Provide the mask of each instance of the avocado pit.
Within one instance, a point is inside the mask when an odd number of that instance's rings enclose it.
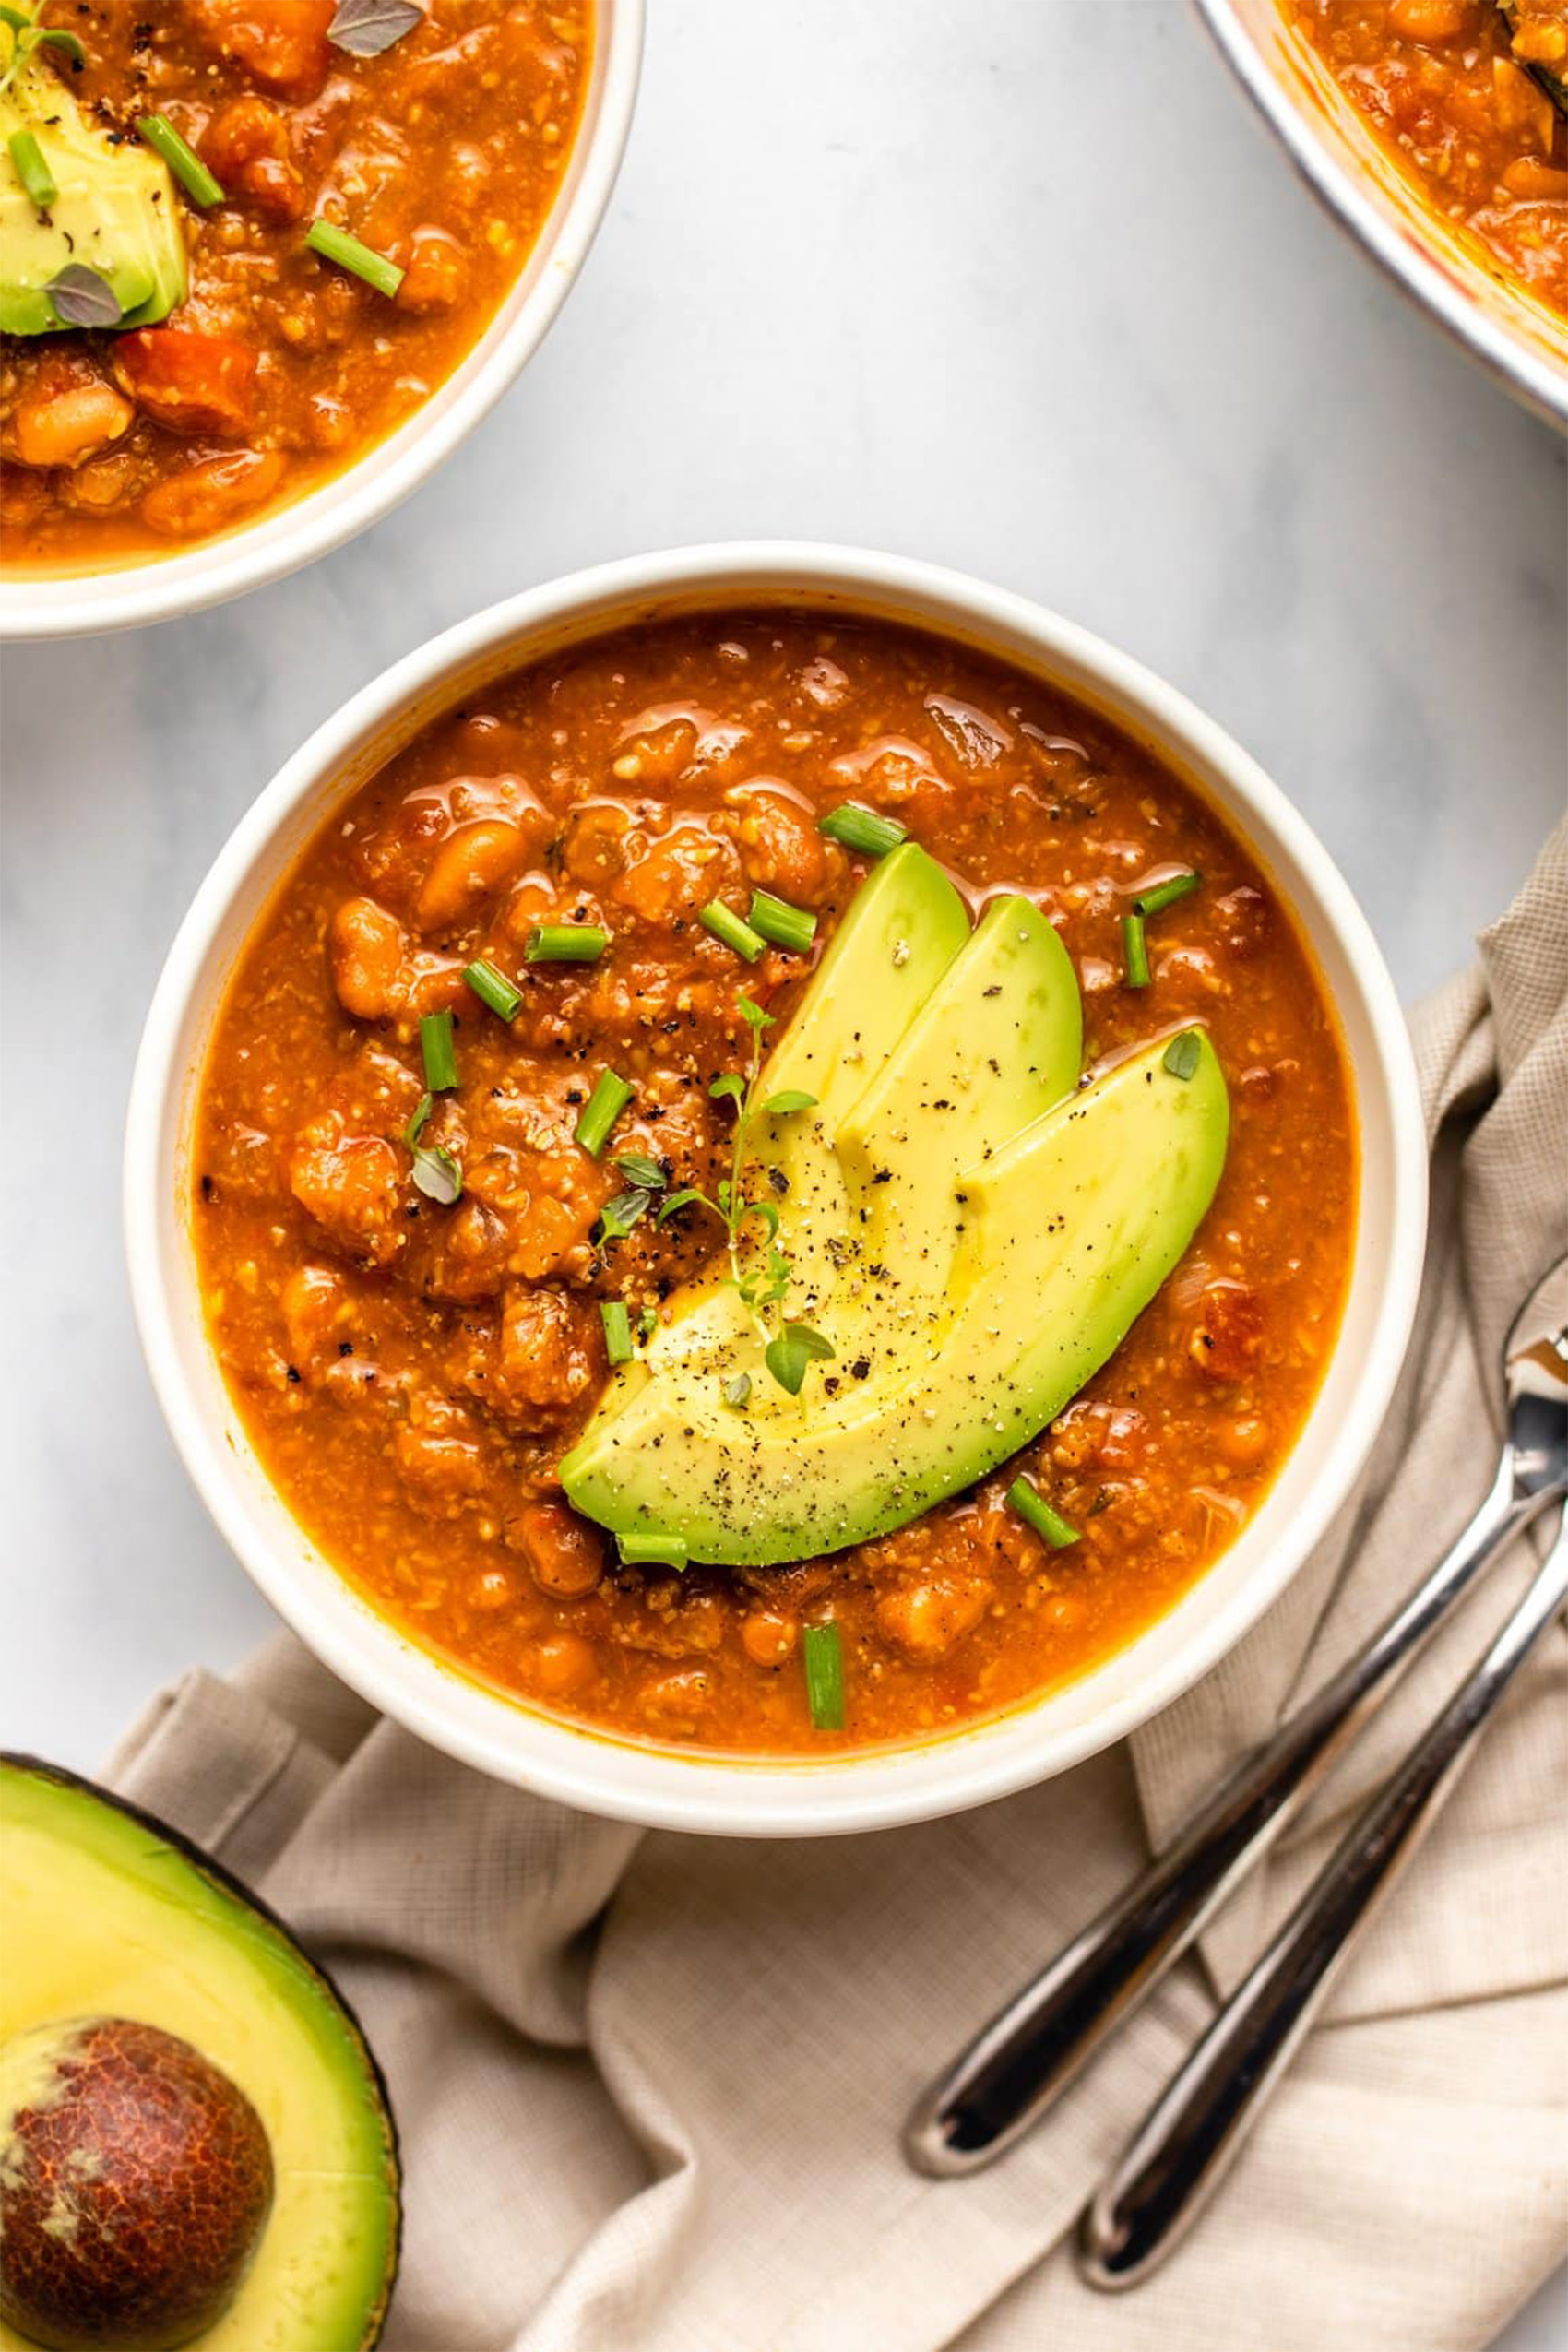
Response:
[[[232,2300],[259,2243],[272,2201],[274,2176],[270,2142],[255,2108],[237,2085],[184,2039],[159,2028],[117,2016],[42,2025],[13,2037],[0,2050],[0,2317],[48,2352],[172,2352],[212,2326]]]

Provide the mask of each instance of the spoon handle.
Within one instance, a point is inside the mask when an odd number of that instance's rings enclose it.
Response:
[[[1111,2289],[1137,2285],[1178,2244],[1217,2189],[1342,1968],[1465,1770],[1491,1716],[1536,1642],[1568,1599],[1568,1528],[1566,1523],[1520,1606],[1420,1740],[1402,1769],[1360,1819],[1149,2113],[1122,2161],[1093,2199],[1080,2227],[1079,2264],[1089,2284]]]
[[[1313,1793],[1457,1597],[1550,1496],[1517,1497],[1513,1450],[1505,1446],[1491,1490],[1474,1517],[1431,1574],[1372,1639],[1265,1742],[1241,1760],[1181,1827],[1165,1851],[1002,2010],[919,2100],[905,2129],[904,2152],[914,2169],[938,2178],[968,2174],[994,2161],[1039,2121],[1097,2051],[1155,1986]]]

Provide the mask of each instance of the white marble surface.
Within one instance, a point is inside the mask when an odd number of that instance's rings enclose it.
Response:
[[[640,116],[608,228],[549,346],[476,442],[396,517],[304,576],[217,612],[128,638],[15,652],[4,661],[7,1382],[5,1739],[89,1767],[148,1693],[192,1659],[224,1666],[267,1631],[268,1616],[196,1504],[158,1420],[130,1324],[120,1252],[116,1171],[124,1099],[144,1006],[175,922],[220,842],[275,766],[344,695],[434,630],[506,592],[587,562],[661,544],[758,534],[836,538],[922,553],[1029,591],[1144,656],[1232,727],[1299,801],[1360,893],[1408,996],[1443,978],[1515,885],[1564,800],[1565,450],[1401,304],[1295,185],[1188,12],[1156,0],[1100,11],[1054,0],[656,0]],[[1562,2344],[1562,2296],[1515,2323],[1508,2352]]]

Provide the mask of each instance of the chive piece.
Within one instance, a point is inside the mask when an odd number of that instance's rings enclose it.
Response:
[[[159,155],[196,205],[206,209],[223,201],[225,193],[220,182],[163,114],[158,113],[137,119],[137,128],[144,142]]]
[[[525,946],[525,960],[530,964],[540,962],[591,962],[602,956],[610,943],[609,934],[601,929],[587,925],[536,925],[529,931]]]
[[[521,992],[489,962],[477,960],[465,968],[463,977],[468,985],[485,1005],[505,1021],[510,1022],[521,1008],[523,1000]]]
[[[751,928],[771,944],[794,952],[805,953],[814,942],[818,921],[815,913],[797,908],[766,891],[756,890],[754,894],[747,920]]]
[[[750,963],[755,963],[765,952],[766,941],[760,933],[722,903],[715,899],[698,911],[697,921],[708,932]]]
[[[601,1073],[588,1101],[583,1108],[575,1128],[575,1139],[590,1157],[596,1159],[600,1156],[613,1124],[635,1093],[635,1086],[607,1069]]]
[[[1189,1081],[1196,1072],[1201,1057],[1201,1039],[1198,1031],[1190,1029],[1182,1032],[1172,1039],[1162,1058],[1162,1066],[1172,1076],[1182,1081]]]
[[[1122,926],[1125,968],[1124,977],[1127,987],[1141,989],[1149,987],[1151,980],[1144,918],[1134,911],[1123,918]]]
[[[1006,1503],[1052,1549],[1067,1548],[1080,1540],[1079,1531],[1043,1497],[1027,1477],[1020,1476],[1013,1482],[1005,1496]]]
[[[628,1311],[624,1301],[618,1300],[600,1301],[600,1312],[608,1361],[613,1367],[630,1360],[634,1353]]]
[[[809,1711],[814,1728],[822,1730],[838,1730],[844,1728],[845,1714],[843,1659],[840,1633],[837,1624],[806,1625],[802,1630],[802,1654]]]
[[[28,198],[37,211],[45,213],[58,196],[58,188],[35,135],[30,130],[21,129],[13,133],[6,143],[14,169]]]
[[[395,298],[406,274],[400,267],[333,223],[320,218],[313,223],[303,242],[309,249],[357,277],[385,296]]]
[[[1201,887],[1202,877],[1196,871],[1187,870],[1136,896],[1133,902],[1133,912],[1146,919],[1156,916]]]
[[[686,1540],[681,1537],[654,1534],[637,1535],[617,1536],[617,1547],[620,1560],[626,1564],[661,1565],[682,1570],[686,1566],[689,1554]]]
[[[873,858],[882,858],[907,837],[907,828],[897,820],[880,815],[855,803],[846,802],[819,820],[818,831],[850,851]]]
[[[459,1083],[456,1058],[452,1011],[445,1010],[420,1017],[420,1035],[426,1086],[433,1093],[454,1089]]]

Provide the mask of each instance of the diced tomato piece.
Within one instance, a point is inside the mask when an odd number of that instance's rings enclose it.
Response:
[[[123,336],[114,354],[122,383],[142,409],[157,422],[176,432],[240,436],[248,432],[253,422],[257,357],[249,345],[187,328],[153,327]]]
[[[220,55],[238,64],[259,84],[295,99],[314,98],[325,84],[329,60],[327,30],[335,13],[335,0],[187,0],[190,12],[201,38]]]

